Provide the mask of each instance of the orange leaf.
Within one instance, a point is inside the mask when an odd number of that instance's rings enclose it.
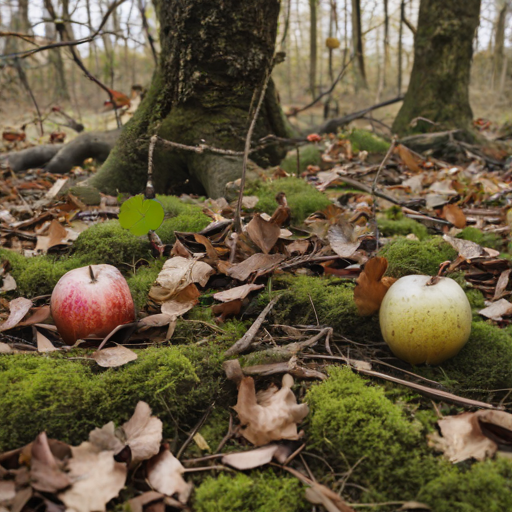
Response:
[[[442,216],[447,220],[452,223],[455,227],[459,229],[463,229],[466,225],[466,219],[465,215],[459,207],[455,204],[446,204],[443,208],[442,212]]]
[[[406,147],[400,144],[396,147],[395,152],[399,155],[401,159],[410,171],[417,173],[422,172],[422,168],[420,166],[421,160],[417,157]]]
[[[386,258],[380,257],[374,257],[367,262],[363,271],[359,276],[357,280],[357,285],[354,291],[354,298],[359,314],[363,316],[369,316],[375,314],[379,310],[383,299],[389,288],[397,279],[383,276],[388,266],[388,262]]]

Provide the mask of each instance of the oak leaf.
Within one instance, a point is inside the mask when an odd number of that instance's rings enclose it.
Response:
[[[357,280],[357,285],[354,291],[354,298],[359,314],[363,316],[369,316],[375,314],[379,310],[383,299],[389,288],[397,279],[389,277],[383,277],[388,267],[388,262],[386,258],[380,257],[375,257],[367,261],[364,269],[359,276]]]

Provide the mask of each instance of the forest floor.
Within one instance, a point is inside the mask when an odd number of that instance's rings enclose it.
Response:
[[[0,186],[0,274],[0,512],[123,510],[161,512],[165,510],[290,512],[305,510],[452,511],[512,510],[511,414],[512,366],[511,242],[512,152],[500,127],[480,122],[475,126],[492,145],[470,144],[451,134],[432,151],[420,152],[357,127],[329,137],[309,136],[310,141],[246,187],[242,208],[244,230],[237,234],[232,230],[237,200],[156,195],[165,217],[155,232],[161,241],[124,230],[118,219],[126,196],[106,196],[79,182],[97,171],[92,161],[66,175],[53,175],[39,168],[15,174],[6,167]],[[397,358],[382,337],[378,309],[394,281],[409,275],[445,276],[455,280],[467,305],[469,338],[458,354],[435,366]],[[135,307],[136,319],[107,336],[82,336],[76,341],[66,336],[70,322],[56,323],[49,306],[51,295],[60,278],[73,269],[110,263],[125,276]],[[446,319],[443,312],[431,329],[443,330]],[[416,359],[414,349],[404,359]]]

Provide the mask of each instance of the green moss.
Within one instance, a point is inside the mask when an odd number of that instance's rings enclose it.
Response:
[[[387,152],[390,146],[389,142],[379,137],[367,130],[361,129],[354,129],[345,136],[351,141],[353,150],[358,151],[367,151],[370,153],[383,153]]]
[[[284,192],[287,198],[288,204],[291,210],[292,219],[292,223],[299,224],[303,222],[308,216],[316,211],[322,210],[332,204],[327,197],[305,181],[301,179],[291,177],[265,182],[254,182],[249,185],[246,191],[246,195],[256,195],[260,199],[255,209],[261,212],[265,212],[272,215],[278,205],[275,200],[275,196],[280,192]]]
[[[296,512],[307,511],[311,509],[303,497],[305,492],[302,485],[296,478],[278,476],[271,470],[266,471],[256,471],[248,475],[241,473],[234,475],[221,474],[217,477],[207,477],[196,490],[194,500],[194,509],[198,512],[244,512],[248,511],[257,512]]]
[[[384,219],[378,219],[378,227],[382,235],[386,237],[401,236],[405,236],[410,234],[414,234],[421,241],[429,237],[427,228],[422,224],[412,219],[405,217],[398,220]]]
[[[428,452],[421,422],[407,417],[403,409],[386,398],[383,388],[372,386],[369,381],[360,377],[347,368],[333,368],[329,372],[329,379],[311,388],[307,394],[306,400],[311,410],[308,422],[308,429],[311,445],[324,456],[337,472],[344,472],[354,468],[349,481],[369,489],[361,499],[385,501],[395,499],[405,500],[414,499],[421,486],[439,474],[442,465]]]
[[[163,265],[163,260],[159,260],[149,267],[141,267],[131,276],[126,279],[129,287],[137,310],[143,309],[147,301],[150,288],[155,281]]]
[[[46,430],[49,436],[71,443],[78,443],[87,439],[89,430],[112,420],[120,424],[130,417],[137,402],[143,400],[149,403],[154,413],[161,418],[164,424],[164,436],[172,439],[178,427],[184,431],[198,420],[213,401],[234,398],[226,391],[222,391],[223,373],[221,368],[222,352],[214,344],[205,346],[169,347],[149,348],[139,351],[137,360],[122,367],[103,371],[91,361],[71,361],[60,355],[51,357],[38,355],[14,355],[0,356],[0,451],[15,448],[31,441],[41,430]]]
[[[99,192],[96,188],[88,186],[75,186],[70,188],[69,192],[75,196],[86,205],[99,205],[101,201],[101,196]]]
[[[503,389],[512,387],[512,337],[497,327],[481,321],[472,322],[472,330],[469,340],[457,356],[447,361],[438,367],[420,367],[415,370],[421,374],[439,381],[453,391],[463,394],[485,394],[487,390]]]
[[[387,258],[389,265],[386,274],[397,278],[413,274],[434,275],[438,273],[439,264],[448,260],[452,260],[457,256],[457,252],[448,244],[439,237],[434,237],[424,241],[418,241],[401,238],[392,241],[384,246],[379,255]]]
[[[96,224],[81,233],[73,245],[73,250],[75,255],[84,258],[88,264],[99,264],[104,263],[113,265],[118,267],[122,265],[131,265],[142,259],[148,260],[151,259],[150,246],[147,238],[135,236],[128,230],[122,228],[117,220],[113,220],[102,223]]]
[[[477,311],[485,307],[485,299],[481,291],[477,289],[472,288],[468,288],[465,292],[470,304],[472,309]]]
[[[273,312],[275,323],[291,325],[297,324],[308,325],[317,325],[316,314],[320,324],[332,327],[336,333],[341,334],[358,341],[365,340],[381,340],[380,328],[377,316],[363,318],[358,315],[353,296],[354,285],[331,278],[325,277],[295,276],[283,276],[273,278],[273,290],[283,294]]]
[[[423,488],[418,496],[418,501],[429,505],[434,512],[502,512],[512,510],[512,461],[501,459],[494,461],[487,461],[474,464],[469,470],[459,469],[454,469],[430,482]]]
[[[201,207],[185,203],[176,196],[157,195],[157,199],[162,205],[167,216],[172,218],[166,218],[160,227],[156,232],[160,237],[164,244],[172,244],[175,240],[175,231],[182,232],[198,232],[205,228],[212,220],[204,214]]]
[[[320,149],[317,145],[311,144],[300,146],[299,151],[299,165],[301,173],[306,170],[309,165],[320,166],[322,162]],[[288,173],[296,176],[297,172],[297,159],[296,150],[294,149],[289,151],[285,159],[281,161],[280,167]]]
[[[458,238],[472,241],[484,247],[492,248],[498,250],[502,250],[505,242],[502,238],[494,233],[487,233],[473,227],[465,227],[456,237]]]

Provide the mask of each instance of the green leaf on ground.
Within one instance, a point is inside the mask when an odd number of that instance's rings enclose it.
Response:
[[[141,193],[129,199],[122,204],[119,216],[119,221],[122,227],[131,231],[134,235],[139,236],[147,234],[151,230],[155,230],[161,225],[164,218],[164,210],[162,206],[158,201],[151,199],[146,201]]]

